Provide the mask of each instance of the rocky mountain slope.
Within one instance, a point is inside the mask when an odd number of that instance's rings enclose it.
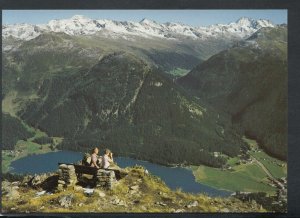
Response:
[[[46,175],[36,175],[33,177],[28,176],[23,178],[12,178],[2,182],[2,213],[6,214],[15,213],[52,213],[75,212],[87,213],[118,212],[128,212],[133,213],[137,212],[148,213],[159,212],[176,213],[199,212],[265,212],[266,210],[259,204],[254,201],[242,201],[232,197],[228,198],[214,198],[201,194],[191,194],[180,191],[172,191],[158,178],[150,174],[145,174],[143,168],[136,166],[137,167],[127,168],[128,176],[118,181],[111,191],[98,188],[94,188],[88,192],[84,189],[87,187],[78,184],[61,191],[56,190],[58,176],[55,173]]]
[[[286,159],[287,151],[287,81],[288,77],[287,66],[287,28],[285,25],[275,28],[262,28],[250,37],[245,40],[238,43],[233,47],[223,51],[199,65],[186,75],[178,80],[178,83],[188,90],[194,95],[227,112],[232,116],[232,121],[241,127],[242,131],[247,135],[258,140],[261,145],[268,153],[273,155],[282,159]]]

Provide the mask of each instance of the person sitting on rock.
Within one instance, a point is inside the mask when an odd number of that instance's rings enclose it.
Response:
[[[98,160],[98,155],[99,151],[97,147],[96,146],[93,150],[93,152],[91,156],[91,166],[93,167],[100,168],[100,164]]]
[[[109,149],[105,149],[105,153],[102,159],[102,164],[104,169],[108,169],[113,162],[113,154]]]

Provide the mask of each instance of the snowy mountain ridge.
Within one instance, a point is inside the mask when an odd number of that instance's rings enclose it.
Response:
[[[70,35],[90,35],[99,34],[107,37],[131,39],[136,36],[141,37],[148,38],[177,39],[185,38],[198,39],[216,38],[220,37],[239,38],[244,38],[249,36],[258,30],[263,27],[276,27],[271,21],[261,19],[255,20],[245,17],[243,17],[236,21],[228,24],[217,24],[204,27],[195,27],[183,24],[170,22],[164,23],[159,23],[155,21],[147,19],[144,19],[139,22],[125,21],[116,21],[103,19],[99,20],[91,19],[81,15],[76,15],[68,19],[58,19],[49,21],[47,24],[40,24],[36,25],[23,23],[21,24],[16,24],[2,25],[2,37],[5,38],[12,37],[21,40],[30,40],[38,36],[43,33],[52,32],[61,32]]]

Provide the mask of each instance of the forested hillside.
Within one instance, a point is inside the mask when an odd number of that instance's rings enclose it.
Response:
[[[13,149],[18,140],[25,140],[28,138],[33,136],[34,134],[27,129],[26,128],[18,118],[13,117],[8,114],[2,113],[2,124],[4,128],[2,128],[2,149]]]
[[[124,53],[115,53],[104,57],[88,71],[71,74],[58,75],[44,81],[37,99],[30,102],[18,114],[23,120],[36,128],[46,132],[50,136],[64,137],[63,141],[58,147],[62,149],[67,149],[85,151],[93,146],[99,146],[100,148],[109,147],[119,155],[130,156],[164,164],[175,164],[184,163],[203,164],[220,167],[226,161],[221,157],[214,157],[211,152],[218,151],[231,156],[238,155],[244,144],[233,130],[229,120],[204,104],[201,105],[187,95],[159,70],[152,68],[145,62],[130,54]]]
[[[248,136],[258,140],[261,146],[270,154],[282,159],[287,159],[287,81],[288,77],[287,64],[287,26],[282,26],[275,28],[262,28],[246,40],[239,43],[232,48],[221,52],[199,65],[188,74],[178,80],[178,83],[188,90],[194,95],[227,112],[232,116],[232,121]]]

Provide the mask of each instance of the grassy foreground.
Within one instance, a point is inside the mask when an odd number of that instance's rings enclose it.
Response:
[[[185,193],[179,190],[173,191],[168,188],[163,181],[157,177],[144,173],[145,169],[141,167],[137,166],[136,167],[126,168],[128,175],[122,179],[110,190],[94,189],[94,193],[91,195],[84,194],[82,187],[78,185],[68,188],[61,192],[55,191],[39,196],[36,193],[42,189],[36,188],[34,189],[25,185],[19,184],[19,188],[8,187],[13,185],[6,181],[6,185],[2,185],[3,196],[2,203],[4,213],[33,213],[37,212],[42,213],[62,213],[66,212],[70,213],[85,212],[168,212],[174,213],[175,212],[266,212],[261,206],[255,202],[243,202],[233,197],[227,198],[212,198],[202,194],[191,194]],[[67,206],[61,204],[60,201],[64,196],[71,196],[71,204]],[[13,188],[15,190],[14,195],[10,193]]]

